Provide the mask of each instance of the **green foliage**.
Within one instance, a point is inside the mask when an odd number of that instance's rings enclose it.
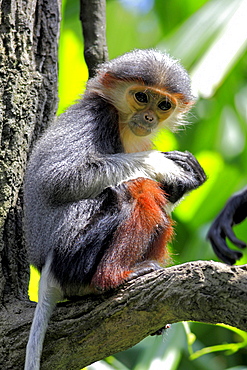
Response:
[[[164,133],[157,139],[156,146],[162,150],[189,150],[197,157],[205,169],[208,176],[208,182],[184,200],[174,213],[176,221],[176,238],[172,245],[174,264],[199,259],[217,259],[205,238],[209,225],[232,193],[247,184],[247,116],[246,103],[247,89],[246,85],[247,43],[247,29],[246,24],[247,4],[246,0],[178,0],[168,1],[164,0],[114,1],[108,0],[107,5],[107,35],[110,58],[135,48],[144,48],[155,47],[168,52],[181,60],[184,65],[190,72],[195,93],[198,97],[198,101],[189,118],[190,125],[184,130],[176,134]],[[247,368],[246,334],[236,329],[193,323],[184,327],[180,324],[173,325],[164,337],[156,338],[150,337],[126,352],[118,354],[94,365],[89,369],[118,369],[151,370],[155,369],[178,370],[221,370],[229,369],[242,370]],[[59,58],[60,68],[59,81],[60,113],[82,94],[88,76],[84,60],[78,4],[77,0],[63,1],[63,11]],[[247,240],[246,221],[234,229],[240,239]],[[238,264],[247,263],[247,252]]]
[[[202,348],[202,349],[195,352],[193,352],[192,347],[192,345],[195,339],[195,335],[188,330],[187,335],[188,341],[188,345],[191,350],[190,353],[190,360],[194,360],[206,354],[221,351],[226,351],[226,355],[230,355],[238,351],[242,348],[245,348],[247,345],[247,333],[236,328],[228,326],[229,325],[218,324],[218,326],[220,326],[229,330],[237,334],[240,339],[243,340],[237,343],[231,343],[223,344],[207,347]],[[189,342],[191,337],[193,337],[193,342]]]

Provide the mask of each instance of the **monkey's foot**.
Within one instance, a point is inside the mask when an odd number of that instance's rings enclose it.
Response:
[[[162,268],[157,262],[153,261],[146,261],[136,265],[134,268],[126,269],[126,270],[118,266],[113,267],[109,266],[104,269],[98,269],[92,279],[91,284],[93,286],[98,290],[102,291],[111,289],[116,287],[122,284],[126,281],[153,272]]]
[[[147,274],[153,272],[157,270],[163,269],[157,262],[153,261],[146,261],[136,265],[132,272],[130,274],[129,273],[128,280]]]
[[[108,265],[108,266],[104,268],[100,268],[101,266],[98,268],[92,279],[91,284],[97,289],[103,291],[115,288],[124,283],[124,281],[128,280],[129,276],[132,272],[132,270],[125,270],[118,266],[116,266]]]

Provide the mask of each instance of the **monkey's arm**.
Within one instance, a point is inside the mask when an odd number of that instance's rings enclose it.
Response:
[[[46,156],[44,163],[32,170],[39,179],[38,183],[40,184],[42,193],[52,202],[63,203],[77,201],[82,199],[95,197],[105,189],[110,186],[115,186],[127,181],[142,177],[156,180],[161,182],[166,186],[165,189],[170,194],[175,194],[169,200],[173,203],[177,201],[185,192],[193,189],[199,186],[205,179],[193,170],[196,166],[191,166],[187,161],[194,157],[190,154],[182,154],[179,152],[167,153],[163,153],[156,151],[148,151],[128,154],[122,153],[107,155],[92,154],[77,158],[75,155],[64,155],[64,159],[59,156],[56,157],[56,153],[52,156]],[[198,166],[200,174],[201,168],[195,159]],[[41,162],[34,161],[36,164]],[[176,195],[174,192],[176,188]]]
[[[247,188],[245,188],[232,196],[228,201],[223,209],[217,217],[211,226],[208,233],[207,237],[211,243],[215,253],[220,259],[226,263],[231,265],[235,263],[239,259],[242,257],[242,253],[238,251],[231,250],[228,246],[226,242],[227,237],[233,244],[239,248],[246,248],[246,243],[238,239],[234,233],[232,229],[233,226],[242,222],[247,216]]]

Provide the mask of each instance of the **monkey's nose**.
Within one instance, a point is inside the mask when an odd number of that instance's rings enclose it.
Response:
[[[152,112],[148,112],[144,113],[144,119],[148,122],[152,122],[154,119],[155,118]]]

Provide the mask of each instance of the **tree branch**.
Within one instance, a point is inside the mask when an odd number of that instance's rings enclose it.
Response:
[[[108,52],[106,40],[106,31],[105,18],[106,8],[105,0],[80,0],[80,19],[82,23],[83,32],[84,40],[84,57],[89,70],[89,77],[92,77],[94,74],[95,68],[98,64],[103,62],[108,59]]]
[[[215,324],[219,322],[231,325],[247,331],[247,266],[237,266],[232,267],[221,263],[204,261],[197,261],[160,270],[140,277],[128,282],[117,290],[96,296],[87,296],[75,302],[66,302],[59,304],[50,322],[44,345],[42,369],[58,368],[71,370],[80,368],[107,356],[126,349],[134,345],[166,324],[189,320]],[[1,318],[0,327],[0,347],[6,342],[13,347],[0,360],[0,368],[11,369],[19,369],[24,363],[24,351],[35,305],[29,303],[15,302]],[[19,338],[17,343],[14,338]]]

